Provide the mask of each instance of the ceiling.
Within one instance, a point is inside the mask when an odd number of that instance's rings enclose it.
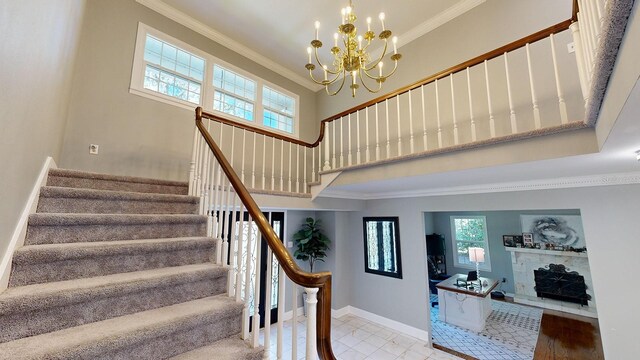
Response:
[[[325,44],[330,44],[340,20],[340,10],[348,5],[348,0],[297,1],[285,0],[258,1],[254,0],[220,0],[216,1],[196,0],[136,0],[176,20],[185,20],[194,28],[213,36],[220,43],[283,75],[315,91],[320,88],[308,79],[308,73],[304,66],[306,62],[306,49],[315,35],[314,22],[319,21],[321,25],[319,38]],[[397,2],[378,0],[353,0],[354,11],[358,17],[357,26],[366,27],[366,17],[372,17],[372,31],[381,32],[381,25],[377,15],[383,11],[386,16],[385,27],[399,37],[399,46],[405,44],[487,0],[403,0],[400,7]]]

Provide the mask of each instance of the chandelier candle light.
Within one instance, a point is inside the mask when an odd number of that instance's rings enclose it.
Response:
[[[371,94],[380,91],[383,82],[396,72],[398,61],[402,56],[397,51],[397,37],[392,37],[393,53],[390,58],[394,63],[392,71],[385,76],[383,72],[383,58],[387,55],[388,41],[392,36],[392,32],[384,27],[385,14],[380,12],[379,17],[383,29],[377,36],[384,44],[381,55],[375,60],[371,61],[371,55],[367,50],[376,36],[375,32],[371,30],[371,17],[366,18],[367,30],[363,35],[358,35],[357,29],[355,25],[356,18],[351,0],[348,7],[341,9],[342,24],[338,26],[338,31],[333,36],[333,46],[330,51],[334,60],[331,65],[323,64],[319,59],[318,51],[323,45],[319,38],[320,23],[315,21],[315,39],[311,41],[311,47],[307,47],[308,62],[305,66],[309,71],[311,79],[316,83],[324,86],[328,95],[332,96],[341,91],[348,77],[351,76],[350,87],[353,98],[361,83]],[[317,64],[324,70],[324,80],[318,80],[312,75],[317,66],[312,63],[312,53],[314,53]],[[369,87],[366,82],[365,78],[378,82],[377,89],[375,86]],[[329,90],[329,85],[339,82],[340,86],[333,92]],[[341,44],[342,48],[337,45]]]
[[[468,247],[469,254],[469,258],[471,262],[475,262],[476,266],[476,271],[478,279],[478,281],[481,287],[482,282],[480,281],[479,264],[480,263],[485,261],[484,257],[485,253],[483,248],[475,247],[470,247],[469,249]]]

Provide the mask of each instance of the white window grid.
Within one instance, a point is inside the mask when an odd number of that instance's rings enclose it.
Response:
[[[490,251],[489,246],[489,241],[487,229],[488,225],[485,216],[454,215],[450,217],[451,229],[451,237],[453,253],[454,266],[456,267],[474,270],[476,269],[476,264],[465,258],[465,261],[460,261],[459,257],[460,255],[458,251],[458,243],[465,243],[475,247],[479,247],[483,248],[485,253],[484,256],[485,261],[483,263],[479,263],[479,269],[485,271],[491,271]],[[480,220],[484,223],[483,230],[483,239],[479,241],[473,241],[457,238],[457,234],[455,222],[458,219],[469,219]]]

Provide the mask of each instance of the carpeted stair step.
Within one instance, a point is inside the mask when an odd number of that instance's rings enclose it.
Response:
[[[184,265],[212,262],[215,258],[215,239],[204,237],[187,237],[180,238],[107,241],[58,244],[31,245],[20,248],[14,253],[12,270],[9,283],[10,287],[82,278]]]
[[[37,209],[37,213],[83,213],[106,214],[196,214],[198,210],[199,198],[183,195],[157,194],[121,191],[86,189],[46,186],[41,188]]]
[[[120,176],[62,169],[53,169],[49,171],[47,183],[48,186],[97,189],[102,190],[107,190],[137,192],[167,194],[188,195],[188,183],[184,182],[142,178],[138,177]]]
[[[220,340],[211,345],[200,348],[171,358],[170,360],[209,360],[213,359],[220,360],[257,360],[262,359],[264,351],[263,347],[251,348],[248,343],[240,339],[240,335],[233,335],[235,336]]]
[[[202,347],[240,332],[242,304],[238,303],[224,295],[218,295],[101,321],[12,341],[0,344],[0,359],[5,360],[36,359],[90,359],[94,360],[105,359],[113,360],[126,359],[148,360],[166,359]]]
[[[212,264],[191,265],[65,281],[11,288],[0,295],[0,343],[68,328],[107,319],[220,294],[226,291],[228,269]]]
[[[165,215],[161,214],[153,215],[113,214],[42,214],[36,213],[29,216],[28,229],[24,245],[59,243],[105,241],[181,237],[206,236],[207,216],[193,215]]]

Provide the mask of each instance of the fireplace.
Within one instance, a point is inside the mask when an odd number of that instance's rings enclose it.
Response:
[[[591,300],[591,296],[586,293],[587,288],[584,277],[575,271],[569,271],[563,264],[549,264],[547,267],[534,270],[535,286],[535,290],[539,298],[546,298],[576,303],[582,305],[588,305],[588,300]]]

